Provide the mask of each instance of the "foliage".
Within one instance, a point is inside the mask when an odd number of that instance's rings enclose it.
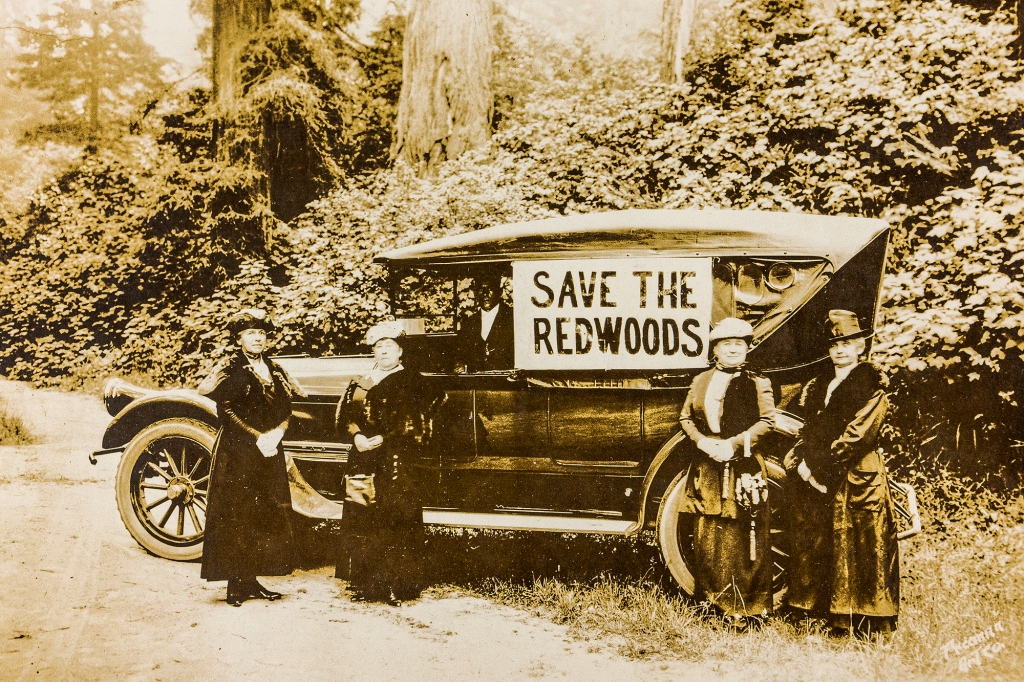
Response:
[[[173,148],[139,139],[132,146],[132,163],[124,162],[113,150],[97,153],[44,188],[33,200],[21,225],[24,234],[7,246],[0,270],[0,330],[7,342],[0,353],[0,365],[13,375],[40,380],[71,374],[86,376],[120,361],[130,372],[134,361],[125,361],[122,350],[136,332],[146,333],[146,318],[161,310],[167,317],[187,306],[196,295],[212,292],[220,282],[238,273],[242,259],[262,256],[262,240],[253,240],[267,217],[251,200],[253,173],[218,161],[199,149],[192,161],[183,161]]]
[[[36,438],[26,426],[20,416],[12,410],[5,400],[0,399],[0,445],[6,446],[31,444],[35,442]]]
[[[921,453],[955,466],[1001,475],[1011,485],[1021,460],[1006,444],[1024,437],[1019,431],[1021,276],[1019,256],[1021,68],[1008,54],[1014,27],[1006,14],[986,14],[942,0],[842,3],[834,20],[810,20],[796,3],[738,0],[694,53],[685,84],[669,87],[655,79],[653,63],[605,59],[580,44],[562,45],[508,16],[499,17],[495,130],[491,148],[439,166],[436,180],[422,181],[402,165],[379,170],[397,86],[400,22],[384,27],[371,50],[360,48],[310,2],[283,8],[246,57],[248,92],[235,134],[257,136],[291,130],[319,189],[342,183],[284,228],[229,195],[259,177],[226,174],[223,189],[210,180],[222,171],[210,162],[211,122],[200,114],[167,116],[158,170],[123,168],[153,181],[129,182],[114,213],[141,239],[162,239],[141,262],[97,256],[109,264],[96,281],[119,268],[145,268],[144,292],[115,311],[105,303],[79,320],[84,326],[112,314],[126,330],[116,337],[90,336],[103,359],[122,371],[151,371],[174,383],[187,382],[227,348],[221,322],[239,303],[263,302],[285,323],[279,351],[332,352],[352,349],[364,328],[386,311],[373,255],[395,245],[527,217],[632,207],[723,207],[843,213],[885,217],[895,226],[876,352],[893,377],[895,411],[886,446],[904,462]],[[29,317],[7,326],[19,341],[3,353],[2,366],[23,376],[57,376],[71,365],[53,350],[34,357],[24,330]],[[228,254],[242,224],[274,233],[273,248],[264,254],[253,241]],[[47,230],[72,219],[74,201],[91,210],[86,194],[76,194]],[[45,271],[10,268],[4,280],[37,282]],[[85,346],[67,334],[52,347],[77,358]],[[59,259],[53,281],[75,281]],[[52,300],[64,299],[60,286],[45,284]],[[375,89],[360,94],[371,73]]]
[[[945,457],[951,465],[964,470],[1000,474],[1009,486],[1019,482],[1019,457],[1007,444],[1024,440],[1024,429],[1020,417],[1024,383],[1024,366],[1021,355],[1024,320],[1024,280],[1020,264],[1022,259],[1021,210],[1024,205],[1024,158],[1008,150],[996,148],[980,156],[988,162],[975,168],[972,187],[950,188],[914,210],[913,252],[905,258],[903,269],[887,275],[886,289],[890,296],[885,324],[876,347],[879,357],[889,366],[910,369],[914,380],[904,375],[896,384],[904,429],[901,440],[922,443],[936,457]]]
[[[143,8],[142,4],[100,0],[84,3],[79,0],[63,0],[50,6],[38,21],[38,25],[25,26],[22,33],[24,52],[19,56],[18,79],[23,86],[44,91],[52,104],[56,122],[54,131],[68,131],[80,138],[97,133],[103,125],[100,116],[101,108],[107,118],[124,118],[136,103],[158,83],[160,70],[164,62],[142,38]]]
[[[302,211],[306,204],[340,183],[345,176],[381,166],[387,159],[382,143],[390,140],[391,113],[397,102],[397,88],[388,81],[400,80],[401,67],[393,58],[395,35],[385,25],[366,47],[349,36],[346,28],[355,20],[358,1],[326,2],[319,0],[290,0],[276,3],[269,22],[242,52],[241,63],[243,95],[233,110],[219,112],[224,137],[220,143],[233,158],[265,171],[271,204],[276,216],[287,221]],[[369,75],[379,79],[381,83],[371,86]]]

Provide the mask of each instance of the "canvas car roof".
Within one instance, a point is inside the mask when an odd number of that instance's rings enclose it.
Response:
[[[647,210],[635,209],[583,214],[502,225],[423,242],[377,255],[375,261],[394,267],[417,267],[525,260],[662,256],[713,256],[717,255],[813,258],[827,258],[837,270],[889,227],[884,220],[853,217],[743,210]]]

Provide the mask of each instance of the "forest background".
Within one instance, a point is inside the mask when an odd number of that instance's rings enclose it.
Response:
[[[558,14],[539,0],[486,4],[491,53],[477,58],[488,67],[486,139],[421,164],[394,150],[403,79],[404,13],[394,5],[365,36],[357,36],[358,0],[280,0],[239,51],[236,94],[229,108],[211,96],[210,59],[194,74],[184,76],[141,39],[142,4],[131,0],[59,0],[50,16],[4,29],[0,157],[0,371],[12,378],[68,386],[118,374],[162,385],[192,385],[230,348],[223,321],[238,307],[268,306],[283,328],[277,351],[319,354],[353,351],[367,327],[387,312],[374,255],[387,248],[499,223],[571,213],[628,208],[730,207],[883,217],[895,228],[874,357],[892,376],[894,406],[887,444],[911,478],[938,466],[983,479],[996,490],[1016,490],[1021,482],[1024,310],[1022,90],[1014,8],[934,0],[895,0],[805,4],[800,0],[738,0],[698,3],[686,53],[667,67],[657,32],[631,31],[628,49],[599,31],[581,39],[569,13]],[[581,15],[598,24],[609,3],[589,2]],[[193,0],[193,12],[210,23],[211,3]],[[209,52],[211,32],[205,31],[199,45]]]

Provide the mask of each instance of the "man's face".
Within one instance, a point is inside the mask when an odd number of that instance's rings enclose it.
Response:
[[[838,341],[830,346],[829,353],[835,367],[838,368],[844,368],[857,363],[861,354],[865,351],[865,340],[862,338]]]
[[[473,289],[478,302],[483,309],[490,310],[500,302],[501,296],[500,288],[496,283],[491,281],[481,280],[474,283]]]

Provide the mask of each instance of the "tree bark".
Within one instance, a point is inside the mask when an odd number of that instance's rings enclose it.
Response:
[[[411,0],[404,39],[403,60],[403,80],[397,115],[395,136],[391,151],[392,159],[402,156],[422,175],[431,171],[440,161],[456,158],[466,151],[489,143],[493,110],[493,100],[491,67],[494,43],[490,0]]]
[[[661,45],[661,74],[665,81],[678,84],[683,81],[684,60],[690,49],[692,31],[696,14],[697,0],[664,0],[663,9]]]
[[[272,7],[272,0],[213,0],[212,53],[213,62],[212,77],[215,101],[227,111],[235,103],[242,94],[240,76],[239,59],[247,43],[269,20]]]
[[[92,36],[89,40],[88,54],[90,62],[89,69],[88,92],[88,118],[89,134],[93,139],[98,135],[100,126],[99,117],[100,81],[102,74],[102,67],[99,56],[100,49],[99,42],[99,29],[98,22],[93,21],[91,25]]]

